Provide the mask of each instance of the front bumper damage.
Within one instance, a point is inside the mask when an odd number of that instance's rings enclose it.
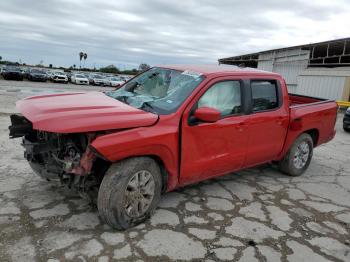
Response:
[[[94,133],[84,134],[59,134],[34,130],[30,121],[20,115],[11,115],[11,126],[9,126],[9,134],[10,138],[15,138],[22,137],[22,145],[25,149],[24,153],[24,157],[29,163],[35,173],[46,179],[56,179],[68,175],[75,175],[82,176],[89,175],[92,170],[93,164],[96,158],[94,151],[90,149],[90,144],[96,136]]]
[[[11,124],[11,126],[9,126],[9,134],[10,138],[13,138],[22,137],[31,132],[32,132],[33,128],[32,127],[32,123],[22,116],[14,114],[10,116]]]

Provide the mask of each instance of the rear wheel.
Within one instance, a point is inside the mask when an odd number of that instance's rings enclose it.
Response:
[[[297,138],[283,159],[279,163],[279,169],[288,175],[293,176],[299,176],[305,172],[309,165],[311,161],[313,153],[313,140],[309,134],[304,133]]]
[[[149,218],[156,208],[160,200],[162,184],[161,175],[159,167],[153,159],[146,157],[140,157],[136,158],[131,158],[112,165],[108,170],[101,184],[98,195],[98,208],[101,218],[112,227],[120,230],[132,227],[144,221]]]

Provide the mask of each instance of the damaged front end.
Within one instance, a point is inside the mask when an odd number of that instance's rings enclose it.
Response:
[[[104,172],[108,167],[103,159],[97,156],[90,144],[96,137],[97,133],[77,133],[67,134],[53,133],[44,131],[34,130],[30,121],[20,115],[11,115],[11,126],[9,126],[10,138],[22,137],[22,145],[25,149],[24,156],[35,173],[46,180],[59,180],[70,188],[76,189],[80,193],[90,198],[95,195],[102,180]]]

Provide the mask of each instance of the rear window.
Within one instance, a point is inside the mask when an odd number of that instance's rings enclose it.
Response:
[[[278,89],[276,81],[258,80],[253,80],[252,82],[251,80],[252,100],[252,111],[255,112],[270,110],[274,109],[279,107],[278,94]]]

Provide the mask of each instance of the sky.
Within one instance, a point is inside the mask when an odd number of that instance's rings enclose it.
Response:
[[[64,66],[79,65],[79,51],[87,52],[86,67],[100,67],[113,64],[122,69],[137,67],[141,63],[147,63],[151,65],[164,64],[176,64],[215,63],[220,58],[289,46],[350,37],[350,0],[319,0],[315,1],[295,0],[247,0],[243,1],[229,0],[181,0],[175,1],[152,0],[0,0],[0,55],[4,59],[30,64],[38,64],[42,60],[44,65]]]

